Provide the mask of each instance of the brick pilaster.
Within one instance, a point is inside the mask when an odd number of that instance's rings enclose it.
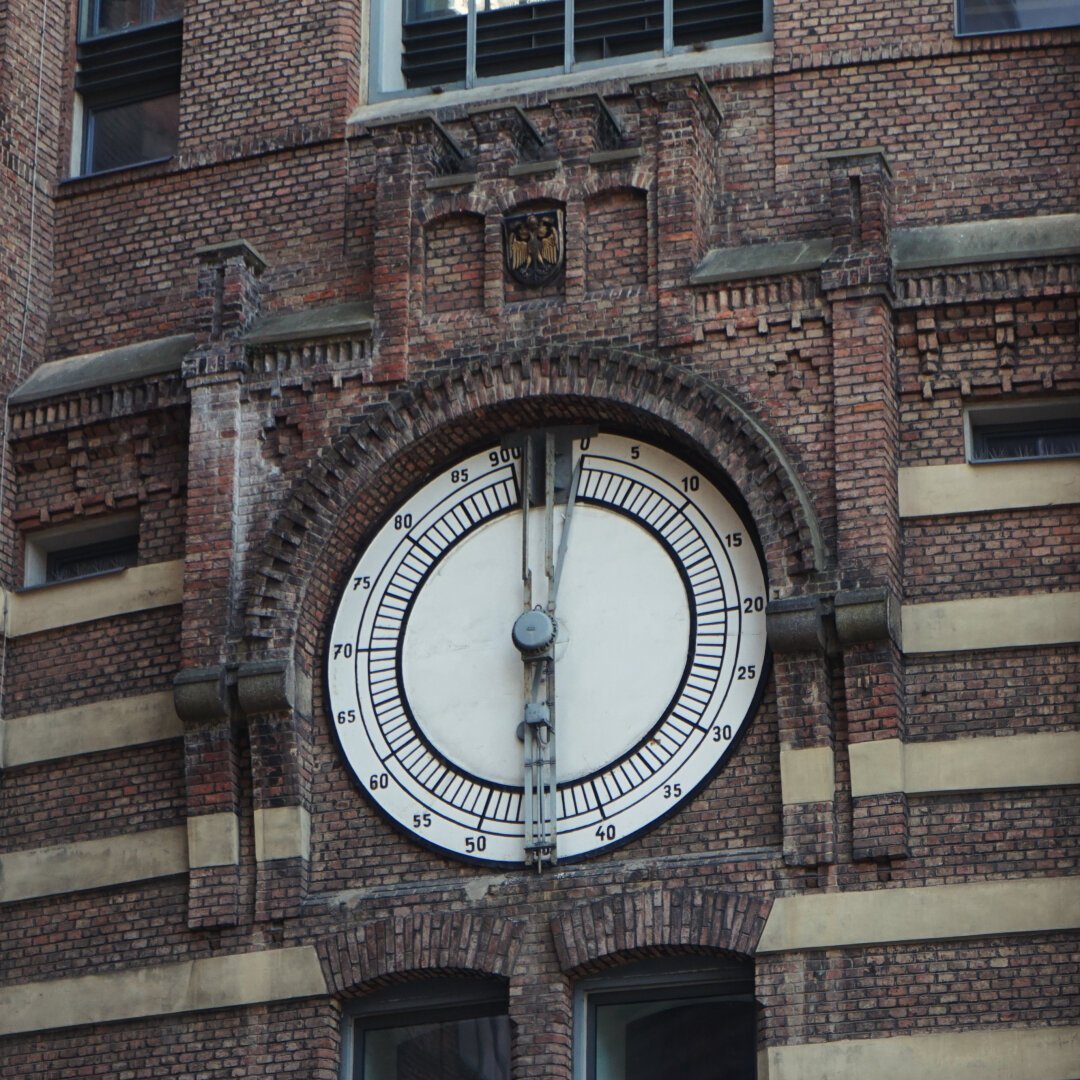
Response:
[[[237,614],[236,593],[240,576],[236,531],[237,479],[240,459],[240,400],[247,361],[239,338],[260,310],[257,278],[266,264],[244,241],[231,241],[201,249],[195,314],[197,343],[183,364],[190,396],[189,471],[180,673],[175,682],[176,707],[185,724],[185,762],[190,865],[188,921],[194,927],[233,925],[240,919],[239,817],[241,812],[234,697],[228,663]]]
[[[833,250],[822,269],[822,284],[831,302],[833,347],[837,556],[840,591],[836,598],[836,626],[843,654],[849,737],[851,741],[903,737],[904,721],[902,678],[896,614],[901,585],[901,559],[897,475],[899,447],[899,395],[893,311],[893,273],[889,249],[893,178],[884,155],[874,148],[837,155],[828,161]],[[857,859],[899,858],[907,854],[906,802],[902,792],[853,800],[853,856]]]

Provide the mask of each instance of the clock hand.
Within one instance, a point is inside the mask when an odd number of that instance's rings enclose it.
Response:
[[[528,563],[528,487],[531,480],[530,439],[526,438],[523,453],[523,471],[527,479],[523,487],[523,577],[526,609],[513,624],[512,637],[525,665],[525,705],[521,736],[524,743],[524,775],[523,808],[526,860],[542,870],[545,863],[556,862],[556,819],[554,649],[556,630],[553,599],[555,585],[554,532],[555,482],[555,435],[547,431],[544,435],[544,558],[549,598],[548,611],[531,607],[531,573]]]
[[[523,601],[524,610],[528,611],[532,606],[532,576],[529,561],[529,520],[530,502],[529,495],[532,473],[532,463],[530,450],[531,440],[526,437],[522,444],[520,496],[522,516],[522,567]]]
[[[553,615],[555,610],[555,605],[564,567],[573,513],[576,503],[576,496],[582,469],[582,459],[579,458],[573,469],[568,493],[567,508],[564,518],[558,553],[548,599],[548,612]]]

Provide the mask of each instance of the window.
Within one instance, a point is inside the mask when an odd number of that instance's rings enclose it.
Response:
[[[462,978],[438,979],[384,988],[358,1001],[347,1013],[344,1044],[347,1057],[342,1075],[347,1080],[510,1080],[510,1030],[507,986],[501,981]]]
[[[720,43],[728,44],[763,40],[769,35],[769,0],[558,0],[400,0],[379,6],[375,16],[380,47],[374,60],[375,96],[401,93],[410,90],[469,86],[520,75],[567,72],[630,57],[663,56]]]
[[[1021,405],[973,407],[966,415],[967,427],[968,460],[973,463],[1003,462],[1060,458],[1080,456],[1080,401],[1058,401]]]
[[[664,961],[650,960],[635,964],[612,976],[587,980],[578,990],[575,1011],[575,1076],[581,1080],[657,1080],[668,1076],[680,1080],[753,1080],[756,1076],[756,1004],[754,1000],[752,967],[735,961],[718,963],[704,958],[688,957]]]
[[[81,105],[82,123],[77,172],[91,174],[169,158],[177,147],[183,0],[85,0],[81,17],[76,85]]]
[[[24,581],[27,586],[43,585],[89,577],[136,565],[138,558],[138,525],[135,515],[122,515],[92,524],[79,522],[26,536],[25,545],[25,566]]]
[[[957,34],[962,35],[981,34],[1071,26],[1080,23],[1080,2],[1076,0],[957,0]]]

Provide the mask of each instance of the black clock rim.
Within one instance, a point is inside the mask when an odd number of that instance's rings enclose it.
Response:
[[[437,466],[424,472],[417,480],[403,488],[398,498],[366,529],[345,563],[331,595],[336,598],[323,622],[320,636],[323,709],[338,757],[351,781],[364,798],[393,829],[412,842],[456,862],[483,867],[522,868],[522,861],[478,857],[431,841],[393,815],[378,800],[355,771],[342,745],[330,700],[329,655],[331,628],[356,567],[377,535],[408,500],[439,475],[479,453],[501,447],[496,438],[486,434],[442,459]],[[643,427],[632,423],[606,422],[598,425],[597,436],[610,435],[639,440],[673,455],[701,473],[732,506],[750,539],[761,569],[766,595],[769,589],[768,563],[753,514],[740,489],[719,463],[710,459],[689,437],[677,439],[675,431],[643,432]],[[729,745],[691,789],[635,830],[576,855],[559,857],[558,865],[572,864],[621,848],[667,821],[713,781],[743,741],[757,717],[772,676],[772,649],[766,640],[761,663],[763,668],[750,702]],[[476,778],[476,783],[513,793],[524,789]],[[534,425],[545,430],[579,426],[569,422]],[[474,525],[467,532],[516,508],[512,506]],[[662,724],[672,708],[670,701],[655,726]],[[683,686],[691,659],[689,655],[679,687]],[[402,695],[412,725],[416,725],[406,698]],[[672,559],[683,577],[683,567],[677,559]],[[395,650],[395,667],[399,666],[399,650]]]

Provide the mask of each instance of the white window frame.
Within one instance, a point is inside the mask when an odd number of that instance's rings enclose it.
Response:
[[[467,75],[462,82],[448,83],[445,88],[454,91],[488,87],[499,90],[552,77],[555,84],[568,75],[579,73],[601,73],[606,69],[636,68],[642,61],[662,64],[680,56],[692,57],[694,69],[716,61],[714,53],[727,53],[730,49],[771,42],[773,31],[773,0],[763,0],[763,30],[758,34],[721,39],[701,47],[696,45],[676,46],[673,42],[673,18],[674,0],[664,0],[664,47],[652,51],[578,63],[573,62],[572,34],[574,14],[574,0],[564,0],[564,61],[562,67],[534,69],[497,76],[477,77],[471,73],[475,62],[476,0],[469,0],[469,23],[467,29]],[[368,40],[373,43],[368,53],[368,101],[373,103],[404,97],[442,95],[443,89],[430,86],[406,87],[401,73],[403,0],[388,0],[384,3],[368,0]]]
[[[133,513],[115,515],[95,521],[77,521],[50,529],[24,534],[24,586],[28,588],[46,586],[53,583],[47,581],[48,556],[54,553],[73,550],[93,544],[128,538],[138,539],[139,527],[138,515]],[[91,574],[62,580],[73,581],[101,575]],[[120,568],[115,571],[103,571],[107,573],[119,572]]]

